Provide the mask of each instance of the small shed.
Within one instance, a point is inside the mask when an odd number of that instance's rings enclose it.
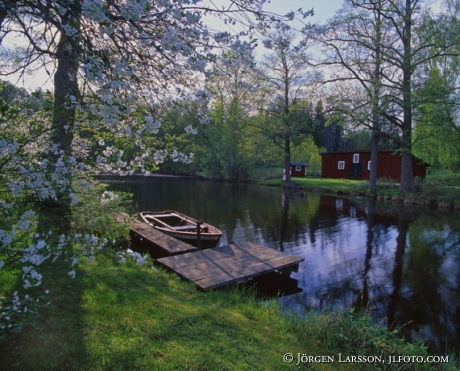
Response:
[[[371,166],[371,151],[366,151],[361,150],[357,151],[353,151],[333,152],[321,153],[322,159],[322,178],[342,178],[358,180],[365,179],[369,179]],[[393,150],[379,150],[377,169],[377,178],[387,177],[399,182],[401,178],[401,153]],[[412,165],[414,177],[418,176],[423,179],[426,177],[426,168],[430,165],[412,155]]]
[[[307,175],[307,170],[308,164],[305,162],[291,162],[290,165],[290,172],[291,176],[298,177],[302,177]]]

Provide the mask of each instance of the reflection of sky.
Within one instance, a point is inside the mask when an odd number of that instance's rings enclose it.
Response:
[[[371,298],[389,294],[391,287],[391,280],[389,276],[392,271],[397,232],[394,227],[385,232],[385,239],[380,241],[374,240],[372,244],[372,257],[369,262],[370,268],[368,272],[364,272],[365,268],[367,225],[365,221],[359,221],[349,217],[342,217],[337,225],[329,234],[322,230],[316,232],[314,243],[298,244],[292,243],[284,248],[286,252],[304,258],[304,262],[300,264],[298,273],[292,273],[292,277],[298,280],[303,292],[294,296],[285,298],[285,303],[289,305],[301,303],[302,308],[306,309],[310,307],[321,308],[327,307],[335,309],[343,309],[352,307],[361,294],[365,280],[372,289],[370,294]]]
[[[377,322],[386,325],[389,316],[397,328],[403,327],[406,335],[415,340],[423,340],[438,344],[446,339],[451,343],[457,342],[456,328],[460,326],[456,318],[460,309],[460,298],[458,294],[460,278],[460,233],[449,227],[434,228],[419,222],[417,226],[411,222],[406,223],[408,230],[405,239],[405,247],[400,247],[402,254],[401,269],[397,269],[396,263],[398,252],[397,240],[400,233],[397,218],[386,224],[377,223],[369,225],[367,208],[359,211],[346,200],[337,199],[334,209],[317,213],[314,227],[311,223],[295,229],[297,236],[287,235],[286,241],[281,244],[286,253],[304,258],[304,262],[300,263],[298,272],[291,273],[291,277],[296,280],[302,292],[284,297],[280,301],[285,309],[299,312],[305,310],[346,310],[363,305],[363,292],[367,293],[369,302],[365,305]],[[280,248],[280,241],[263,238],[268,234],[251,219],[251,211],[247,211],[235,225],[231,233],[233,241],[247,240],[276,249]],[[288,228],[298,223],[292,212],[288,219]],[[291,209],[298,202],[306,201],[290,199]]]
[[[301,293],[284,298],[285,305],[293,305],[307,309],[311,307],[318,308],[330,307],[336,309],[351,308],[358,299],[363,289],[365,280],[370,289],[371,305],[373,297],[378,301],[390,294],[393,286],[391,275],[393,271],[396,240],[398,233],[397,229],[393,226],[386,228],[380,225],[373,227],[372,256],[368,263],[369,271],[365,272],[366,243],[368,228],[366,220],[356,220],[356,213],[352,207],[347,216],[343,214],[339,202],[337,209],[339,216],[335,225],[328,225],[320,222],[312,241],[310,226],[305,226],[294,240],[282,243],[285,252],[297,256],[304,258],[297,273],[292,273],[291,277],[298,280],[298,286],[303,289]],[[237,220],[233,230],[229,231],[226,225],[219,226],[224,232],[220,245],[235,241],[250,241],[276,249],[279,249],[279,241],[265,240],[262,228],[255,227],[248,211],[243,218]],[[384,316],[385,308],[380,308],[379,312]]]

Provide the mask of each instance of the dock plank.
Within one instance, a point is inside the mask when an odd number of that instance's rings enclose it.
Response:
[[[169,255],[175,255],[199,250],[197,248],[191,245],[174,238],[163,233],[158,231],[145,223],[141,222],[137,222],[131,226],[131,231],[136,234],[154,244],[159,248],[165,251]]]
[[[291,267],[296,266],[304,259],[262,246],[251,243],[245,242],[243,243],[236,243],[211,249],[157,259],[157,262],[176,273],[180,276],[193,282],[201,289],[205,291],[209,289],[234,283],[243,282],[259,275],[275,271],[279,271]]]

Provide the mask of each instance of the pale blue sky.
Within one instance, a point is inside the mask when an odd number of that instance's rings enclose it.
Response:
[[[267,5],[266,9],[281,14],[285,14],[290,10],[296,10],[299,8],[305,9],[304,10],[313,8],[316,14],[311,18],[313,22],[324,22],[334,15],[335,12],[340,9],[340,8],[344,0],[271,0],[271,3]],[[443,0],[421,0],[424,4],[430,7],[435,11],[439,10]]]
[[[286,14],[290,10],[296,10],[300,8],[305,10],[314,9],[315,15],[311,19],[312,22],[324,22],[334,14],[341,6],[343,0],[272,0],[270,4],[267,5],[266,9],[281,14]]]
[[[266,5],[265,9],[279,14],[287,14],[289,11],[301,8],[305,10],[313,8],[316,15],[305,20],[308,22],[323,23],[333,16],[336,11],[339,10],[344,0],[271,0],[271,3]],[[39,87],[48,88],[49,90],[52,86],[51,82],[44,73],[40,71],[31,76],[27,76],[19,84],[32,89]],[[423,0],[423,2],[433,8],[435,11],[440,8],[441,0]],[[225,3],[225,0],[212,0],[214,4]],[[4,40],[4,46],[6,46],[9,40]],[[210,26],[213,27],[220,27],[215,24]],[[16,82],[17,81],[11,78],[10,81]],[[214,23],[212,20],[210,23]]]

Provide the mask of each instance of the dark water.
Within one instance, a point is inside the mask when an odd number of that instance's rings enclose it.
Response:
[[[371,202],[367,200],[350,200],[338,197],[301,192],[285,192],[276,188],[242,185],[189,179],[130,177],[106,179],[112,188],[134,193],[135,211],[174,209],[209,222],[224,231],[220,245],[235,241],[250,241],[305,258],[297,273],[291,274],[301,292],[286,296],[281,300],[284,306],[298,311],[309,310],[364,308],[369,311],[375,320],[385,326],[398,329],[410,341],[420,340],[429,343],[434,351],[442,354],[448,349],[460,350],[460,214],[456,213],[444,213]]]

